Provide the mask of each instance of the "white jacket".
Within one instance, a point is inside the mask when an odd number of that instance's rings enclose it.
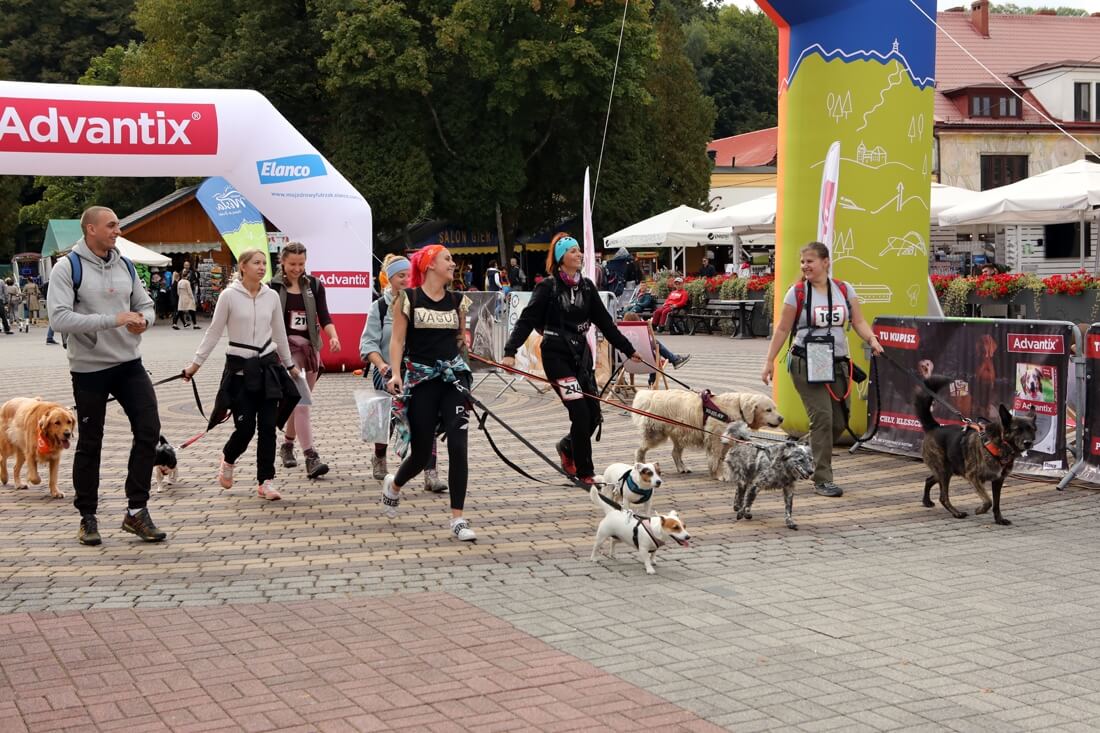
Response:
[[[229,341],[263,349],[259,351],[229,345],[225,354],[249,358],[265,355],[277,350],[280,359],[287,368],[295,366],[291,354],[285,329],[283,312],[279,296],[265,284],[261,285],[255,298],[239,280],[230,284],[218,297],[212,322],[195,354],[194,363],[200,366],[208,358],[224,331],[228,330]]]

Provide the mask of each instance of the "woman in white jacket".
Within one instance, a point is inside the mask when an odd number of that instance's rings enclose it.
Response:
[[[240,278],[224,290],[218,298],[212,322],[197,350],[192,363],[184,369],[185,378],[190,379],[209,356],[224,331],[228,330],[229,344],[226,351],[226,374],[222,384],[230,393],[235,429],[223,448],[223,457],[218,474],[219,484],[226,489],[232,488],[235,462],[243,454],[257,429],[257,493],[260,498],[274,501],[282,498],[272,482],[275,476],[276,435],[280,397],[273,369],[287,368],[295,380],[300,374],[292,358],[285,329],[279,296],[262,282],[267,267],[267,255],[259,249],[248,249],[239,256]]]

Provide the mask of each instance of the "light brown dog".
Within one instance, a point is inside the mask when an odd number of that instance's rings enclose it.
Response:
[[[27,477],[31,484],[37,485],[42,482],[38,472],[38,462],[49,462],[49,490],[52,497],[62,499],[64,495],[58,488],[58,470],[62,451],[70,446],[77,420],[72,411],[56,403],[42,401],[36,398],[13,398],[0,407],[0,483],[6,485],[8,481],[7,461],[9,456],[14,456],[13,478],[17,489],[28,489],[27,485],[21,482],[21,473],[24,463],[27,467]]]
[[[722,462],[730,447],[720,439],[726,424],[714,419],[706,422],[707,432],[702,431],[705,422],[701,395],[684,390],[640,390],[633,401],[633,407],[698,428],[691,429],[652,419],[636,413],[632,415],[632,421],[639,430],[641,442],[635,453],[636,462],[645,462],[648,451],[668,440],[672,442],[672,458],[679,473],[690,473],[682,459],[684,448],[702,449],[707,453],[708,470],[712,478],[720,479]],[[744,421],[751,429],[779,426],[783,420],[771,398],[762,394],[729,392],[713,395],[714,402],[731,419]]]

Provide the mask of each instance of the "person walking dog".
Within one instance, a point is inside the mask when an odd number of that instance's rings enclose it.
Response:
[[[46,305],[52,330],[68,336],[68,356],[78,420],[78,440],[73,463],[74,505],[81,516],[77,539],[82,545],[101,545],[97,518],[101,454],[108,397],[115,397],[129,419],[133,435],[125,481],[128,507],[121,528],[149,542],[163,541],[167,535],[154,524],[147,507],[160,426],[157,397],[140,355],[141,337],[155,317],[153,305],[134,268],[115,248],[120,229],[118,217],[107,207],[93,206],[84,211],[79,221],[83,235],[67,257],[61,258],[53,268]]]

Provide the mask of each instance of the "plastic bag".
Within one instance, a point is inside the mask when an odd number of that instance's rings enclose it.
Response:
[[[355,389],[354,394],[359,414],[361,435],[362,440],[369,443],[389,443],[392,399],[388,393],[370,389]]]

